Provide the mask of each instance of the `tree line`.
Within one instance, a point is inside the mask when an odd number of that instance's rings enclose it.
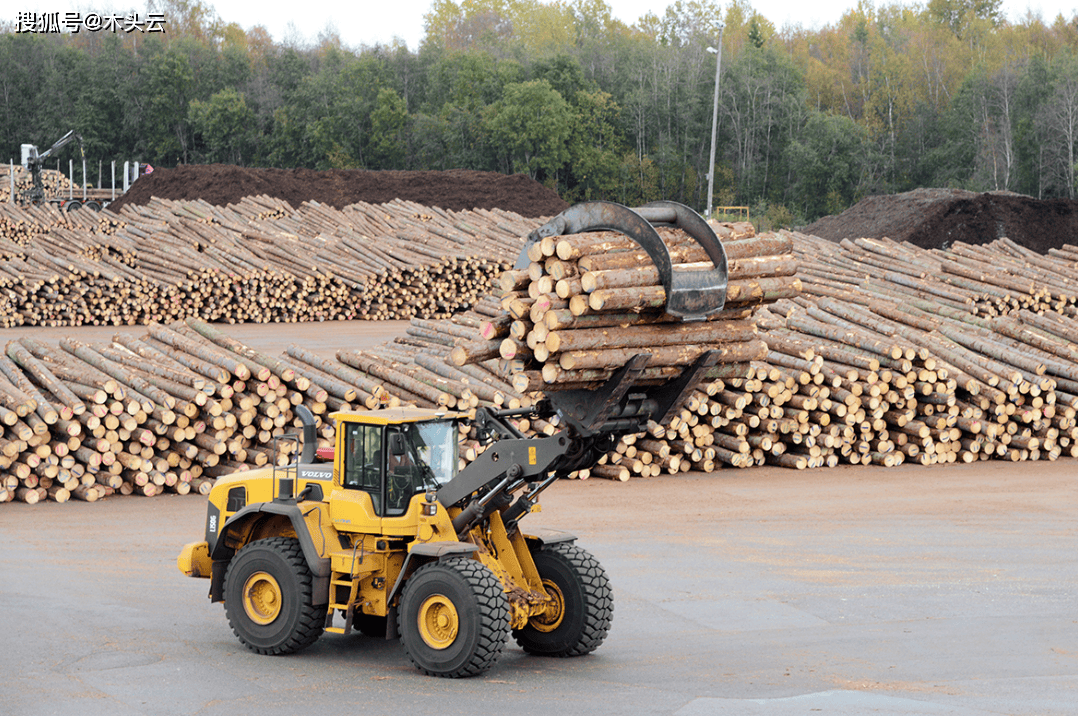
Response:
[[[571,201],[603,198],[634,205],[663,197],[706,207],[716,61],[721,57],[714,204],[747,206],[777,223],[795,224],[841,211],[865,196],[931,186],[1019,192],[1041,198],[1075,198],[1078,139],[1078,16],[1008,22],[1000,15],[1000,0],[929,0],[927,4],[874,6],[866,0],[823,29],[778,28],[744,1],[680,0],[627,26],[614,18],[604,0],[433,0],[420,48],[381,45],[348,48],[330,31],[312,43],[274,42],[265,30],[223,23],[202,0],[167,0],[154,6],[167,16],[166,33],[24,33],[0,24],[0,149],[18,162],[20,143],[33,143],[44,149],[71,128],[81,133],[87,158],[135,158],[159,166],[218,162],[283,168],[470,169],[529,174]]]

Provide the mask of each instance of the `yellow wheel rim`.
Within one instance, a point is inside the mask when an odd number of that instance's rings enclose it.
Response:
[[[282,594],[280,586],[275,578],[266,572],[256,572],[247,579],[244,585],[242,595],[244,609],[248,617],[255,623],[261,625],[266,625],[271,623],[280,615],[282,607]]]
[[[529,624],[539,632],[552,632],[560,626],[565,616],[565,604],[564,597],[559,587],[552,580],[543,580],[543,585],[551,600],[543,612],[534,616],[529,620]]]
[[[454,604],[445,596],[438,594],[428,597],[420,606],[418,614],[418,625],[420,636],[427,645],[433,649],[440,650],[447,648],[454,642],[459,630],[459,616]]]

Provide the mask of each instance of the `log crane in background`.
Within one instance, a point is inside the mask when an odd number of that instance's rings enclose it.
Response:
[[[99,211],[102,207],[97,201],[89,200],[84,202],[78,199],[47,198],[42,179],[42,170],[44,166],[45,160],[71,142],[77,140],[81,157],[85,158],[81,135],[72,130],[58,140],[46,151],[39,153],[37,146],[30,144],[22,144],[22,164],[30,172],[32,183],[31,187],[17,195],[17,202],[25,204],[41,204],[46,202],[55,204],[64,210],[71,211],[84,207]]]

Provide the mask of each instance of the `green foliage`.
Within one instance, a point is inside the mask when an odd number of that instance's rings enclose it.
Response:
[[[744,197],[764,197],[784,194],[787,171],[784,163],[787,146],[801,129],[806,108],[804,79],[787,57],[770,43],[761,48],[751,48],[730,62],[722,80],[720,110],[723,114],[726,154],[738,177],[738,194]]]
[[[220,161],[283,167],[343,167],[525,171],[570,199],[611,199],[634,205],[662,197],[705,208],[716,56],[705,51],[720,44],[718,22],[723,24],[714,204],[754,206],[769,223],[836,213],[866,194],[934,185],[1019,191],[1043,198],[1075,195],[1078,144],[1067,118],[1078,104],[1078,29],[1067,17],[1049,24],[1031,17],[1011,26],[1001,15],[1001,0],[928,0],[920,5],[859,3],[830,26],[777,29],[746,0],[673,0],[640,18],[615,19],[605,0],[437,0],[430,7],[425,38],[417,53],[400,46],[345,50],[338,37],[327,35],[314,48],[275,44],[264,29],[222,23],[206,0],[154,0],[170,19],[166,35],[91,33],[57,36],[0,32],[0,146],[12,158],[24,141],[47,147],[71,128],[83,135],[89,159],[135,159],[166,167],[186,161]],[[60,153],[62,163],[78,151],[74,145]]]
[[[758,21],[754,18],[750,24],[748,32],[748,39],[751,45],[758,49],[762,47],[766,41],[759,25]]]
[[[979,20],[997,24],[1000,20],[1002,0],[929,0],[926,9],[928,17],[946,27],[957,37],[961,38],[965,34],[972,24]]]
[[[582,91],[576,92],[568,147],[569,153],[567,189],[562,193],[569,201],[605,199],[616,195],[618,186],[619,166],[627,148],[619,121],[620,111],[610,94],[600,91],[591,93]]]
[[[491,106],[485,114],[485,127],[495,145],[500,148],[507,160],[508,168],[513,172],[527,173],[534,178],[542,174],[547,177],[557,177],[558,172],[569,159],[569,141],[572,128],[572,113],[567,102],[546,80],[535,80],[507,85],[502,99]]]
[[[788,195],[791,203],[799,207],[802,214],[811,221],[832,212],[837,205],[848,206],[854,202],[858,187],[861,171],[858,158],[862,156],[862,145],[865,140],[863,131],[848,117],[813,112],[801,131],[786,148],[786,161],[789,167],[791,179]]]
[[[243,165],[245,156],[249,156],[251,141],[251,129],[254,117],[253,113],[248,107],[243,97],[233,88],[227,88],[209,97],[209,101],[191,100],[188,112],[188,119],[195,134],[200,136],[205,148],[203,160],[210,163],[218,162]]]
[[[653,161],[646,156],[641,158],[635,152],[629,152],[623,155],[619,169],[620,179],[616,201],[628,206],[639,206],[661,197],[659,193],[659,172]]]
[[[402,167],[407,153],[407,134],[409,118],[404,101],[393,88],[384,88],[379,91],[376,101],[376,106],[371,115],[372,128],[370,144],[371,168],[380,169],[396,169]]]
[[[456,51],[479,49],[499,54],[512,46],[532,56],[541,56],[556,52],[567,44],[573,36],[573,13],[562,3],[533,0],[462,0],[459,4],[449,0],[435,0],[425,18],[427,32],[425,42]]]
[[[189,57],[179,49],[170,49],[153,57],[149,65],[148,93],[144,141],[153,162],[168,165],[188,161],[191,143],[190,130],[186,112],[176,108],[187,108],[195,93],[195,76]]]
[[[84,147],[88,157],[105,157],[115,152],[130,156],[136,148],[140,115],[139,108],[145,104],[138,96],[137,59],[124,48],[119,38],[106,35],[97,54],[87,58],[88,64],[84,82],[75,102],[75,122],[83,138]]]
[[[578,61],[570,55],[561,54],[549,59],[536,61],[531,68],[531,80],[546,80],[566,101],[573,101],[579,91],[595,91],[594,83],[588,82]]]
[[[776,231],[780,229],[789,229],[805,223],[802,219],[784,205],[769,203],[765,201],[753,206],[751,212],[751,221],[758,232]]]

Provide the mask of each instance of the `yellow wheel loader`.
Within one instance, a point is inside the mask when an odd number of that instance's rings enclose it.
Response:
[[[634,387],[650,356],[642,351],[595,391],[555,391],[534,407],[515,411],[480,409],[473,416],[411,408],[337,413],[333,460],[317,459],[314,417],[302,405],[296,408],[303,424],[303,452],[294,465],[269,467],[220,478],[210,493],[204,540],[186,545],[177,560],[183,574],[210,579],[209,599],[223,603],[229,624],[241,643],[261,654],[288,654],[309,646],[325,631],[345,634],[355,629],[372,636],[400,640],[412,664],[430,676],[461,677],[483,673],[496,662],[510,634],[530,654],[565,657],[585,655],[597,649],[608,634],[613,612],[612,589],[602,566],[567,533],[522,527],[522,518],[538,509],[537,496],[561,476],[595,464],[621,434],[641,432],[649,419],[660,420],[678,409],[717,356],[708,352],[663,386]],[[717,237],[692,210],[667,201],[635,210],[597,201],[568,209],[530,237],[611,228],[629,235],[652,254],[668,292],[668,312],[699,319],[723,307],[727,262]],[[680,225],[708,250],[716,268],[706,272],[671,273],[669,253],[649,221]],[[458,470],[459,431],[465,422],[473,422],[481,438],[492,444],[474,462]],[[550,437],[528,438],[507,419],[527,414],[559,419],[564,429]]]

